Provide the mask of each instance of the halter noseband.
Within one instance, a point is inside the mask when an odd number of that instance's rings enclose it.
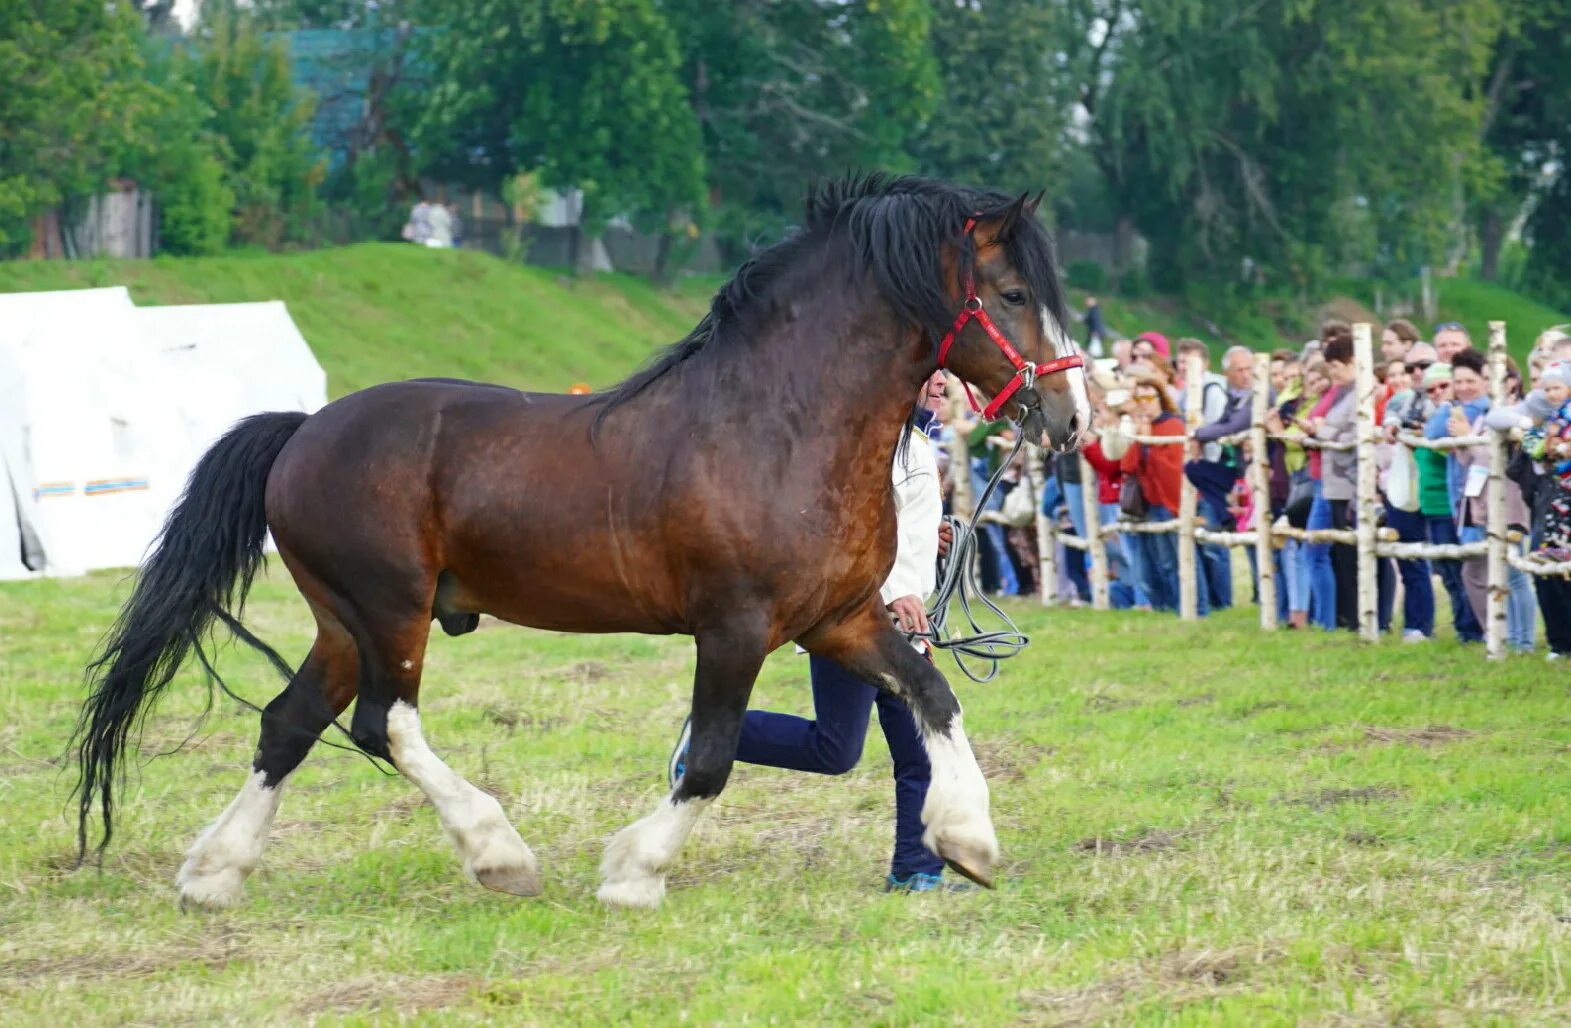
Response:
[[[938,368],[945,368],[949,350],[960,332],[970,320],[976,320],[990,339],[994,342],[1015,369],[1015,373],[984,410],[979,406],[969,384],[962,381],[972,408],[989,421],[997,419],[1004,407],[1021,388],[1031,386],[1040,377],[1074,368],[1084,368],[1084,358],[1078,354],[1059,357],[1046,362],[1034,363],[1025,360],[992,321],[978,297],[973,275],[968,272],[965,279],[966,296],[955,322],[940,343],[938,354]],[[967,219],[961,236],[970,236],[978,219]]]

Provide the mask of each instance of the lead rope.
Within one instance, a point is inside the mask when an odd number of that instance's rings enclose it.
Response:
[[[939,585],[927,615],[930,627],[927,633],[913,633],[911,637],[924,639],[935,649],[950,651],[961,671],[975,683],[987,683],[996,677],[1001,661],[1019,654],[1030,642],[1006,613],[986,595],[979,580],[976,527],[987,502],[1005,472],[1021,451],[1025,440],[1024,432],[1017,432],[1017,441],[1009,454],[993,474],[975,503],[968,523],[948,514],[943,520],[952,527],[953,539],[947,556],[940,565]],[[949,636],[947,622],[952,603],[956,600],[972,634]],[[985,631],[977,619],[981,612],[972,608],[977,601],[1003,623],[1001,628]],[[967,658],[985,663],[985,672],[974,671],[967,663]],[[1022,480],[1016,488],[1029,488],[1028,481]]]

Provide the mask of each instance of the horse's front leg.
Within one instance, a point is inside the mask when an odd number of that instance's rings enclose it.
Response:
[[[615,906],[656,908],[665,894],[665,875],[701,813],[725,787],[734,761],[743,719],[754,683],[768,651],[767,630],[760,619],[744,619],[697,635],[697,667],[695,676],[690,743],[684,772],[673,791],[652,813],[617,833],[608,843],[601,866],[604,881],[597,895],[602,902]]]
[[[989,790],[964,732],[960,704],[942,674],[895,629],[881,607],[851,621],[815,633],[803,643],[812,653],[837,661],[862,679],[900,698],[911,708],[931,763],[931,779],[922,812],[924,845],[955,871],[985,887],[992,888],[992,868],[998,857],[998,844],[989,813]]]

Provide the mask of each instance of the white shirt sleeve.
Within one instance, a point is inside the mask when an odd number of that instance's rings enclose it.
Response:
[[[895,563],[879,594],[885,605],[900,597],[913,596],[923,601],[936,588],[936,565],[938,550],[938,532],[942,517],[942,500],[937,465],[931,442],[923,433],[912,432],[908,441],[904,463],[897,458],[892,470],[896,498],[898,543]]]

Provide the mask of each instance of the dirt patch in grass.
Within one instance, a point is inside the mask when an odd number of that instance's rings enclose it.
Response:
[[[484,979],[469,974],[448,974],[401,977],[359,977],[337,983],[308,995],[293,1008],[296,1013],[307,1016],[328,1013],[347,1013],[368,1010],[389,1010],[404,1015],[439,1009],[462,1002],[485,984]]]
[[[1024,1023],[1063,1026],[1076,1026],[1118,1022],[1117,1011],[1125,1001],[1148,995],[1158,995],[1168,1007],[1174,1008],[1246,989],[1248,980],[1258,968],[1281,959],[1282,951],[1272,946],[1227,949],[1183,950],[1141,962],[1138,966],[1082,988],[1064,991],[1030,990],[1018,996],[1027,1012]]]
[[[1420,728],[1393,728],[1372,726],[1364,728],[1365,738],[1373,742],[1386,743],[1401,743],[1420,746],[1430,746],[1475,737],[1479,733],[1467,729],[1445,725],[1431,725]]]
[[[1074,844],[1075,850],[1103,855],[1126,855],[1172,849],[1187,833],[1148,828],[1125,837],[1095,836],[1085,838]]]
[[[1291,709],[1298,705],[1280,700],[1268,700],[1255,703],[1241,709],[1235,716],[1240,719],[1248,718],[1270,710],[1285,709]]]
[[[158,948],[143,952],[104,953],[89,952],[0,960],[0,986],[13,987],[18,985],[48,983],[55,986],[68,981],[145,978],[181,967],[223,968],[233,961],[249,959],[240,939],[222,933],[214,939],[189,946]]]
[[[1051,756],[1057,751],[1055,746],[1035,746],[1007,737],[986,737],[972,740],[973,750],[986,778],[991,781],[1007,781],[1012,782],[1025,780],[1028,770],[1038,762]]]
[[[1189,707],[1213,703],[1215,698],[1212,693],[1201,694],[1182,698],[1177,701],[1177,706],[1182,707]]]
[[[1361,787],[1355,788],[1323,789],[1314,792],[1285,797],[1282,801],[1292,805],[1307,806],[1317,810],[1326,809],[1346,803],[1369,803],[1382,800],[1399,798],[1402,794],[1401,790],[1385,787]]]
[[[521,728],[526,730],[547,731],[565,725],[567,718],[559,716],[536,716],[518,708],[490,706],[482,711],[482,716],[489,722],[506,728],[510,734]]]

